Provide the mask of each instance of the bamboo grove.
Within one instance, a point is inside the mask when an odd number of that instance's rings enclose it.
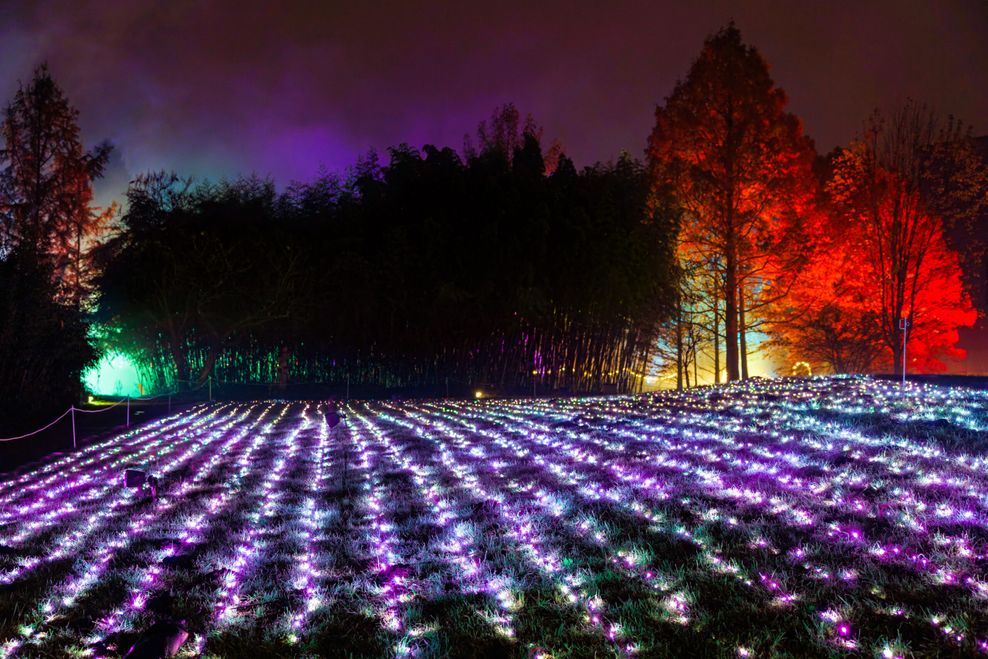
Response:
[[[522,125],[513,106],[500,109],[464,157],[450,149],[397,147],[390,150],[387,164],[369,156],[344,178],[329,176],[279,192],[270,183],[248,179],[219,185],[197,184],[169,175],[149,175],[132,184],[121,232],[97,251],[100,279],[99,313],[107,342],[142,356],[161,376],[198,384],[210,375],[221,381],[270,383],[323,382],[366,387],[470,391],[479,386],[505,392],[633,390],[639,388],[660,326],[669,316],[676,271],[673,249],[675,214],[664,210],[647,211],[648,183],[645,168],[630,156],[578,171],[566,156],[543,148],[532,124]]]

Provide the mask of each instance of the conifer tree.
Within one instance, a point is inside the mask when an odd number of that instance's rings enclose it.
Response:
[[[22,252],[36,255],[40,265],[51,274],[60,301],[78,306],[85,300],[91,278],[87,250],[106,225],[114,209],[100,211],[92,207],[92,182],[102,175],[112,148],[106,142],[89,151],[83,150],[78,123],[78,113],[43,64],[35,73],[29,84],[21,86],[5,110],[0,133],[3,139],[0,178],[0,247],[6,252],[21,248]]]
[[[746,372],[745,325],[752,310],[766,306],[770,298],[783,293],[770,293],[798,268],[788,258],[806,206],[812,202],[814,187],[812,165],[814,150],[797,117],[785,110],[787,96],[771,79],[766,62],[754,47],[744,44],[739,30],[732,24],[708,39],[688,74],[656,112],[656,123],[647,146],[654,199],[671,197],[683,210],[679,252],[685,271],[706,269],[710,264],[718,264],[721,305],[715,298],[706,307],[723,310],[727,380],[737,380]],[[714,339],[722,333],[714,326]]]

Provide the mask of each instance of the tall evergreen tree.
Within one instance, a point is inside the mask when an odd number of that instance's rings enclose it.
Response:
[[[0,421],[2,434],[32,425],[78,401],[81,371],[95,359],[83,310],[92,273],[88,265],[88,246],[107,216],[92,210],[92,180],[101,174],[110,150],[106,144],[84,153],[79,135],[78,115],[45,67],[40,67],[27,87],[22,85],[6,109],[0,131],[2,138],[0,181]]]
[[[768,277],[769,261],[784,250],[779,239],[792,233],[801,206],[813,197],[813,144],[804,134],[799,120],[785,109],[788,97],[772,81],[765,61],[756,49],[743,43],[739,30],[732,24],[708,38],[687,76],[656,111],[656,125],[647,143],[653,198],[671,196],[684,212],[680,240],[679,256],[689,264],[685,271],[708,269],[713,263],[720,271],[711,278],[720,282],[723,305],[709,304],[710,309],[723,309],[726,371],[729,381],[743,376],[746,352],[738,350],[745,345],[745,311],[761,303],[767,287],[778,281],[778,267],[774,276]],[[715,327],[714,337],[721,335]]]
[[[110,212],[100,212],[92,207],[92,182],[102,174],[111,150],[109,143],[103,143],[88,152],[83,149],[78,123],[78,113],[43,64],[35,73],[28,85],[22,85],[6,108],[0,132],[3,139],[0,176],[0,248],[7,251],[21,247],[36,254],[43,267],[50,271],[60,300],[79,306],[85,298],[90,277],[87,256],[89,244],[104,229]]]

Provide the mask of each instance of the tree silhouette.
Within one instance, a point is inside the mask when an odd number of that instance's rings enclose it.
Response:
[[[91,294],[92,269],[89,256],[90,244],[110,215],[92,209],[92,181],[101,174],[110,149],[106,144],[84,153],[79,133],[77,113],[43,65],[26,86],[22,84],[5,110],[0,131],[4,142],[0,151],[0,306],[0,435],[21,431],[77,402],[82,389],[79,374],[94,361],[84,310]]]
[[[192,184],[170,176],[145,177],[131,188],[123,232],[103,247],[100,315],[122,341],[136,338],[138,350],[169,376],[198,381],[214,372],[222,380],[258,382],[350,382],[353,386],[444,389],[448,381],[458,393],[480,384],[508,391],[600,391],[606,386],[632,391],[640,386],[660,323],[668,317],[676,273],[672,250],[675,226],[667,212],[648,212],[648,180],[642,165],[629,157],[578,172],[564,155],[549,175],[538,136],[526,130],[516,137],[509,126],[510,139],[489,139],[465,160],[450,148],[397,146],[389,150],[386,165],[369,155],[344,178],[327,176],[277,195],[268,184],[248,180],[222,185]]]
[[[79,134],[78,111],[70,105],[64,93],[52,78],[46,65],[36,71],[29,85],[20,87],[5,112],[1,131],[4,143],[0,157],[4,165],[0,177],[0,221],[2,225],[2,249],[9,250],[22,246],[34,251],[57,283],[59,299],[80,306],[90,291],[87,253],[90,241],[102,231],[115,208],[102,212],[92,208],[92,182],[101,175],[112,148],[105,142],[89,152],[84,151]]]

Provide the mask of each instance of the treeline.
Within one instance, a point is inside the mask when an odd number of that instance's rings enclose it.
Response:
[[[43,66],[6,107],[0,211],[0,412],[4,431],[17,431],[80,400],[80,374],[102,354],[126,352],[146,374],[145,391],[198,386],[206,380],[243,383],[330,383],[378,391],[392,389],[463,393],[476,387],[503,392],[632,391],[639,388],[653,354],[658,328],[670,316],[678,270],[675,257],[676,211],[650,203],[648,175],[642,163],[628,156],[578,171],[556,143],[543,150],[540,130],[510,105],[498,109],[463,149],[400,146],[390,149],[385,163],[372,154],[342,176],[329,175],[279,191],[270,181],[243,179],[227,182],[190,181],[173,174],[143,174],[130,184],[124,210],[94,208],[92,188],[112,149],[107,143],[88,151],[81,145],[77,112]]]
[[[627,156],[578,171],[566,156],[552,152],[551,173],[533,124],[521,126],[516,109],[508,105],[480,128],[477,144],[462,157],[451,148],[391,148],[386,164],[370,156],[345,177],[328,176],[278,192],[270,182],[248,179],[223,184],[195,183],[170,175],[146,175],[131,185],[121,231],[96,252],[100,291],[98,315],[111,343],[154,363],[163,378],[199,384],[211,375],[224,382],[324,382],[392,388],[485,386],[506,392],[561,391],[637,390],[661,324],[670,314],[676,273],[674,253],[675,215],[666,209],[646,210],[649,184],[642,164]]]
[[[101,353],[124,351],[141,362],[148,389],[200,385],[207,379],[243,383],[348,383],[354,387],[462,393],[476,387],[510,393],[637,391],[645,376],[663,373],[680,387],[750,377],[749,357],[770,348],[782,364],[833,372],[944,368],[944,356],[961,357],[957,332],[978,318],[969,293],[984,265],[984,233],[976,225],[988,206],[988,168],[973,146],[969,127],[914,102],[868,118],[854,142],[821,158],[769,73],[768,64],[731,24],[708,38],[689,72],[657,109],[644,164],[630,156],[578,170],[557,143],[544,145],[540,128],[508,104],[482,123],[462,149],[396,146],[382,160],[372,153],[343,175],[329,175],[280,190],[265,180],[189,181],[171,173],[144,174],[130,184],[124,211],[93,208],[92,186],[107,162],[110,146],[83,149],[76,112],[43,66],[17,93],[3,114],[0,194],[0,418],[9,420],[63,408],[80,396],[79,374]]]

